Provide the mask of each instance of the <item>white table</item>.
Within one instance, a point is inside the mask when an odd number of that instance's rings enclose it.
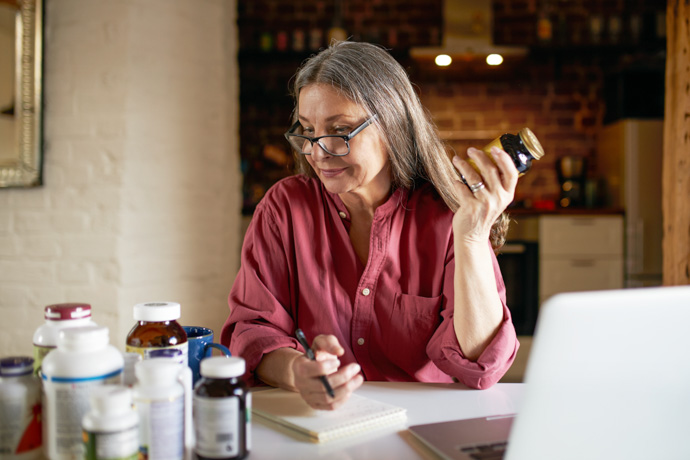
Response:
[[[399,383],[381,382],[366,382],[356,393],[381,401],[407,408],[407,424],[346,439],[315,445],[299,435],[253,416],[251,453],[247,459],[254,460],[294,459],[365,460],[369,459],[382,460],[429,459],[435,457],[406,430],[406,426],[493,415],[517,413],[524,388],[523,384],[498,384],[487,390],[473,390],[458,384]]]

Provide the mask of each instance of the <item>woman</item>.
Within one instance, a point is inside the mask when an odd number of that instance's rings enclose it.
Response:
[[[403,68],[384,50],[368,43],[338,42],[307,61],[295,75],[293,93],[295,99],[294,126],[285,134],[297,155],[299,174],[273,185],[257,207],[243,244],[241,268],[229,297],[230,315],[224,326],[221,340],[234,354],[246,358],[250,379],[299,392],[307,403],[316,409],[335,409],[365,380],[450,382],[456,379],[472,388],[487,388],[500,379],[512,362],[519,346],[505,301],[505,289],[492,247],[499,246],[504,233],[502,213],[512,199],[519,174],[506,152],[493,149],[494,164],[480,149],[467,150],[480,172],[456,156],[450,161]],[[293,334],[300,327],[313,344],[317,359],[310,362]],[[326,375],[336,397],[328,396],[320,377]]]

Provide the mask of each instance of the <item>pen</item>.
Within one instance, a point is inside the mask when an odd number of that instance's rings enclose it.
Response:
[[[313,351],[309,345],[304,334],[301,329],[297,328],[295,332],[296,337],[305,350],[306,354],[309,359],[314,361],[316,359]],[[328,394],[331,398],[335,398],[335,394],[326,377],[327,376],[319,376]]]

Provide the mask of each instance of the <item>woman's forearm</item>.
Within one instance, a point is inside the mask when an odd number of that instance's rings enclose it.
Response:
[[[298,351],[291,348],[280,348],[266,354],[256,368],[256,375],[260,380],[269,385],[293,391],[297,391],[294,382],[294,377],[292,369],[292,364],[295,359],[303,355]]]
[[[456,336],[465,358],[475,361],[486,348],[494,337],[500,326],[503,316],[503,308],[497,291],[492,259],[488,245],[484,243],[467,243],[456,238],[455,244],[454,305],[454,325]]]

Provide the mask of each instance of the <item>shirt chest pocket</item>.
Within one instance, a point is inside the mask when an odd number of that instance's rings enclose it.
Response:
[[[439,325],[441,320],[440,312],[442,304],[442,296],[430,297],[423,297],[399,293],[396,293],[388,321],[381,325],[384,346],[389,357],[395,361],[399,360],[404,361],[409,365],[414,361],[427,361],[426,346]]]

